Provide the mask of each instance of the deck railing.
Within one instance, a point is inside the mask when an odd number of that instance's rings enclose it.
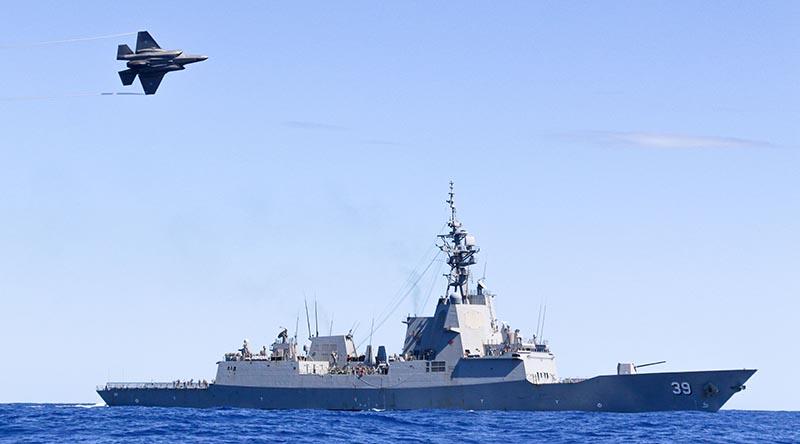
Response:
[[[207,389],[211,383],[204,381],[173,381],[171,382],[109,382],[104,385],[97,386],[97,390],[120,390],[143,389]]]

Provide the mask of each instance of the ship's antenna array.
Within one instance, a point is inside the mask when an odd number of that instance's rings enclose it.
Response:
[[[537,325],[535,333],[535,335],[538,339],[540,336],[540,331],[542,323],[542,318],[543,304],[544,303],[540,302],[539,311],[537,319]]]
[[[315,296],[314,306],[315,316],[315,336],[319,338],[319,333],[318,316],[317,301]]]
[[[454,192],[454,183],[451,179],[450,183],[449,199],[445,202],[450,205],[451,211],[450,226],[456,228],[460,226],[460,223],[458,223],[456,215],[456,209],[454,197],[455,193]]]
[[[294,336],[294,340],[295,344],[297,343],[297,339],[299,327],[299,310],[296,317],[296,326]]]
[[[310,326],[310,321],[308,308],[307,299],[304,298],[305,310],[307,321],[308,335],[308,339],[311,340],[313,336],[312,337]]]
[[[450,287],[454,290],[453,297],[461,297],[461,303],[468,303],[470,273],[468,267],[477,263],[474,255],[481,250],[475,245],[474,237],[468,235],[467,231],[461,228],[462,224],[458,221],[455,201],[454,182],[450,180],[450,187],[449,196],[447,202],[451,209],[451,216],[448,224],[450,232],[439,236],[443,243],[439,247],[448,257],[448,263],[452,269],[445,275],[448,280],[447,290],[444,296],[449,300]]]
[[[542,317],[541,329],[539,333],[539,337],[542,338],[543,338],[543,333],[545,324],[547,308],[547,304],[545,300],[545,302],[544,309]]]
[[[538,320],[536,332],[536,338],[542,338],[543,334],[546,316],[547,306],[547,300],[545,297],[544,302],[540,303]]]
[[[371,349],[372,345],[372,339],[374,331],[374,326],[375,322],[374,321],[374,317],[372,318],[371,327],[369,341],[369,346]]]

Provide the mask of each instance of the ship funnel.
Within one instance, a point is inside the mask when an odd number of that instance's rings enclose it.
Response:
[[[376,356],[376,360],[378,364],[387,363],[388,359],[387,358],[387,354],[385,346],[382,345],[378,347],[377,355]]]

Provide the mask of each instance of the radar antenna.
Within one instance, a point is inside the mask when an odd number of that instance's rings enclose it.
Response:
[[[451,268],[450,272],[444,275],[449,279],[445,298],[452,303],[469,303],[469,287],[470,275],[469,266],[476,264],[475,254],[481,250],[475,245],[475,238],[468,235],[467,230],[461,228],[462,224],[458,221],[455,201],[454,182],[450,181],[449,197],[447,201],[451,210],[451,215],[447,225],[451,228],[448,234],[438,235],[444,244],[438,246],[448,257],[448,263]],[[449,296],[451,286],[453,290],[453,296]]]

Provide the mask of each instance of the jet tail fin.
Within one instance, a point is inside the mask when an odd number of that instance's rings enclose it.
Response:
[[[123,85],[127,86],[131,85],[134,81],[137,75],[138,74],[134,71],[129,69],[118,72]]]
[[[123,56],[131,55],[134,54],[133,52],[127,44],[123,44],[118,46],[117,56],[117,60],[123,60]]]
[[[160,47],[152,37],[147,31],[140,31],[137,35],[137,40],[136,51],[138,52],[145,49],[160,49]]]

